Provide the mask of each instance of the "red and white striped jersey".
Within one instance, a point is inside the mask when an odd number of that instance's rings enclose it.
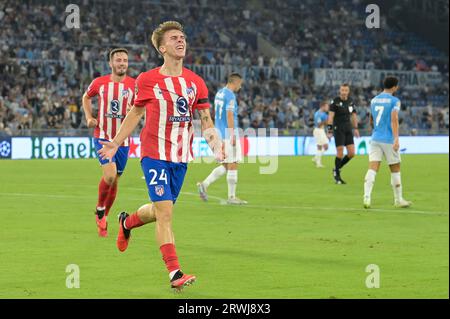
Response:
[[[122,82],[113,82],[110,75],[106,75],[94,79],[87,89],[86,94],[90,97],[98,96],[98,114],[97,118],[98,124],[94,131],[94,137],[103,139],[112,140],[118,131],[122,122],[126,115],[127,111],[127,105],[129,104],[133,105],[134,101],[134,95],[135,79],[130,77],[126,76]],[[126,139],[122,146],[129,146],[129,139]]]
[[[146,113],[145,126],[141,133],[141,158],[148,157],[154,159],[180,163],[186,163],[193,160],[192,146],[194,134],[192,123],[194,109],[208,109],[210,106],[208,102],[208,90],[202,78],[190,70],[183,68],[182,75],[177,77],[165,76],[159,73],[159,67],[140,74],[136,80],[135,107],[146,107]]]

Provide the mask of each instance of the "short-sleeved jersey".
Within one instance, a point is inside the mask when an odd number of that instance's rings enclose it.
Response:
[[[227,115],[228,111],[233,111],[233,122],[236,134],[238,126],[238,106],[236,96],[233,91],[225,87],[218,91],[215,97],[214,103],[215,111],[215,126],[219,131],[222,138],[228,138],[229,133],[226,128],[230,127],[228,124],[228,119]]]
[[[328,118],[328,114],[327,113],[322,111],[320,109],[314,113],[314,126],[317,128],[319,128],[325,124],[326,124]]]
[[[371,114],[373,121],[374,128],[372,135],[372,140],[381,143],[394,144],[394,139],[391,122],[391,116],[393,111],[398,112],[400,111],[401,104],[400,100],[396,97],[388,93],[381,93],[371,100]]]
[[[334,118],[333,125],[335,130],[352,130],[351,121],[351,114],[356,112],[356,108],[354,103],[351,97],[344,101],[339,97],[337,97],[331,101],[330,106],[330,111],[334,112]]]
[[[148,157],[154,159],[178,163],[186,163],[193,160],[192,146],[194,135],[194,130],[192,124],[194,110],[209,109],[210,105],[208,101],[208,89],[202,78],[190,70],[183,68],[182,75],[177,77],[161,75],[159,67],[140,74],[136,80],[135,107],[145,107],[145,125],[141,133],[141,158]]]
[[[134,101],[134,95],[135,79],[127,76],[120,82],[113,82],[110,75],[106,75],[94,79],[89,86],[85,94],[90,97],[98,96],[98,113],[97,120],[98,124],[94,131],[94,137],[102,139],[112,140],[118,131],[122,122],[126,115],[128,104],[133,105]],[[123,146],[128,146],[130,140],[126,139],[123,144]]]

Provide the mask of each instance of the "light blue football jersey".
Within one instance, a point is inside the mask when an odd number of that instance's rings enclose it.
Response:
[[[238,122],[238,108],[236,96],[233,91],[225,87],[218,91],[215,97],[214,103],[215,109],[215,126],[219,131],[222,138],[228,138],[228,134],[227,129],[229,127],[227,121],[227,111],[233,111],[235,134],[237,134]]]
[[[327,118],[328,120],[328,115],[327,113],[322,111],[320,109],[314,113],[314,124],[316,128],[319,128],[324,122],[326,125]]]
[[[373,120],[374,126],[372,137],[373,141],[381,143],[394,144],[394,138],[392,130],[391,119],[391,113],[394,111],[399,112],[400,110],[401,104],[400,100],[396,97],[388,93],[381,93],[371,100],[371,115]]]

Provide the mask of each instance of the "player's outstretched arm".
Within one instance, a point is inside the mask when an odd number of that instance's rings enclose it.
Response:
[[[118,132],[112,141],[99,141],[104,147],[100,150],[98,152],[102,160],[103,159],[108,159],[111,161],[117,151],[119,146],[128,138],[134,130],[138,124],[140,120],[145,113],[145,108],[133,106],[126,116],[120,127]]]
[[[393,147],[394,151],[398,151],[400,147],[399,142],[399,127],[398,112],[394,110],[391,114],[391,122],[392,130],[394,138],[394,142]]]
[[[223,148],[223,144],[214,126],[209,109],[203,109],[199,110],[201,121],[201,127],[203,135],[218,161],[223,161],[224,157]]]

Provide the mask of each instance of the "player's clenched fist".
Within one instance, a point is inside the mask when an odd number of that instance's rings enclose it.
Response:
[[[87,119],[87,127],[90,128],[94,128],[98,125],[98,121],[94,118],[91,118]]]

